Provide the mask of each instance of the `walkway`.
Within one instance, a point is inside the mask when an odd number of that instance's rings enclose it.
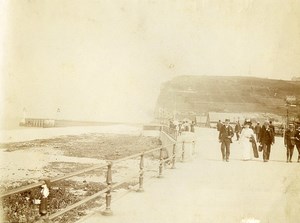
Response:
[[[276,138],[276,142],[270,157],[271,161],[267,163],[262,162],[262,158],[250,161],[241,161],[242,153],[239,143],[235,141],[232,145],[230,162],[222,162],[215,129],[198,129],[197,136],[200,141],[197,145],[199,152],[196,157],[188,162],[177,163],[176,169],[165,169],[163,178],[152,179],[144,184],[145,193],[132,192],[112,203],[113,216],[102,216],[99,211],[82,219],[79,223],[130,223],[134,222],[143,223],[236,223],[246,222],[253,223],[294,223],[299,222],[300,214],[300,203],[300,163],[285,163],[285,149],[281,138]],[[294,160],[298,154],[295,151]]]

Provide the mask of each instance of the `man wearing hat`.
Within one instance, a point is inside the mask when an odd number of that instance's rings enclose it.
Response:
[[[256,135],[256,141],[258,142],[259,141],[259,137],[261,129],[260,122],[258,121],[254,129],[254,131]]]
[[[270,128],[269,123],[267,120],[262,127],[259,137],[259,141],[263,148],[263,161],[266,162],[269,160],[271,149],[271,145],[274,144],[275,140],[274,133],[272,128]]]
[[[236,132],[237,142],[239,140],[240,136],[240,135],[242,128],[239,121],[237,121],[235,127],[235,134]]]
[[[232,127],[229,125],[230,121],[229,119],[225,119],[225,123],[224,124],[221,128],[219,134],[219,141],[221,144],[221,149],[223,161],[225,161],[229,162],[230,150],[230,145],[232,142],[232,137],[234,136],[234,132]]]
[[[298,151],[298,158],[297,162],[300,162],[300,125],[299,125],[295,132],[295,144]]]
[[[287,149],[287,161],[285,162],[292,162],[292,158],[295,144],[295,131],[294,126],[293,124],[289,124],[289,126],[284,135],[284,144]]]

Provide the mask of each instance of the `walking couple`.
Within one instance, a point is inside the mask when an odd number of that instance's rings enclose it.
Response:
[[[223,161],[229,161],[230,149],[230,145],[232,142],[232,138],[234,134],[233,128],[229,125],[230,121],[229,119],[226,119],[224,125],[220,128],[219,137],[219,141],[221,144],[221,149]],[[252,152],[252,142],[256,143],[255,142],[255,136],[253,130],[250,128],[251,124],[250,120],[246,120],[244,124],[244,128],[242,129],[239,141],[243,146],[243,160],[248,160],[252,159],[251,150]]]
[[[246,120],[244,126],[244,127],[241,133],[241,141],[243,145],[243,160],[251,160],[252,158],[252,150],[255,158],[256,158],[260,157],[258,155],[257,146],[255,138],[255,134],[252,128],[250,128],[252,124],[250,120]],[[259,131],[258,141],[260,144],[260,151],[263,151],[263,161],[266,162],[269,160],[270,156],[271,149],[271,145],[275,142],[274,132],[273,128],[271,128],[270,124],[267,120],[263,125],[260,132]]]
[[[240,135],[239,143],[242,144],[243,152],[243,160],[252,160],[252,152],[255,158],[258,158],[258,153],[257,148],[254,131],[250,128],[252,124],[250,120],[246,120]],[[229,119],[226,119],[224,124],[221,128],[219,134],[219,141],[221,144],[221,149],[223,161],[229,161],[230,149],[230,145],[232,142],[232,138],[234,134],[233,128],[229,125],[230,121]],[[268,123],[264,125],[260,134],[260,142],[262,145],[264,151],[263,154],[263,158],[265,162],[269,160],[271,143],[274,143],[274,135],[273,131],[269,127]]]

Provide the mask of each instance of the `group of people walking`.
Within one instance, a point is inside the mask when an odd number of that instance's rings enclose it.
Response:
[[[195,132],[195,123],[194,121],[190,121],[192,122],[186,120],[178,121],[169,120],[169,126],[171,129],[175,129],[177,134],[177,135],[181,135],[182,132]]]
[[[266,121],[261,127],[258,122],[254,128],[250,120],[245,120],[245,121],[242,127],[238,121],[234,129],[230,124],[230,119],[225,119],[224,125],[219,121],[217,128],[219,132],[219,141],[221,144],[221,149],[222,157],[223,161],[229,162],[230,152],[230,145],[234,136],[234,133],[236,133],[237,140],[241,146],[243,151],[243,160],[252,160],[252,153],[255,158],[258,158],[258,151],[263,151],[263,161],[268,162],[270,158],[271,147],[275,142],[275,129],[271,122]],[[294,125],[290,124],[288,129],[284,132],[284,144],[287,149],[287,162],[292,162],[292,158],[295,145],[298,152],[298,162],[300,162],[300,126],[296,129]]]

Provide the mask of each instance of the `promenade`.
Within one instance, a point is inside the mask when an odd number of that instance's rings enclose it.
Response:
[[[197,129],[196,133],[198,153],[189,161],[176,163],[176,169],[164,169],[163,178],[151,178],[144,185],[145,192],[140,193],[133,191],[118,199],[114,199],[114,193],[112,193],[113,202],[111,208],[113,212],[113,216],[103,216],[100,209],[82,219],[77,223],[130,223],[134,222],[143,223],[245,223],[298,223],[300,218],[300,163],[295,162],[298,154],[295,150],[293,163],[285,163],[285,157],[286,151],[283,145],[283,138],[277,137],[271,153],[270,162],[266,163],[262,162],[262,152],[260,158],[249,161],[241,161],[242,155],[241,145],[236,141],[232,143],[230,162],[223,162],[221,158],[220,145],[217,139],[217,133],[215,129]]]

